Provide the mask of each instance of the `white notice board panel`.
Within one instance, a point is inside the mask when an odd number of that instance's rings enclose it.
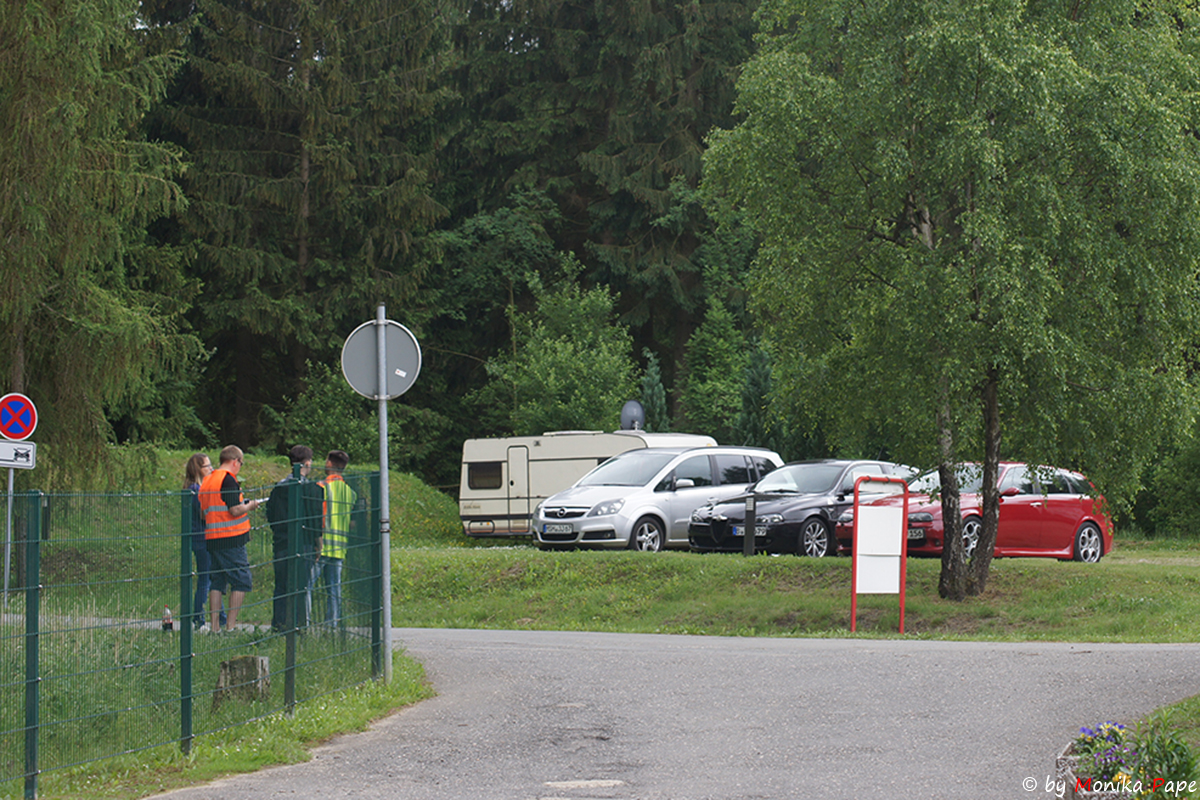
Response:
[[[858,554],[863,555],[875,555],[900,557],[904,532],[904,510],[902,506],[886,507],[860,506],[857,512],[858,518]]]
[[[857,589],[858,594],[900,594],[900,571],[897,557],[882,555],[866,555],[860,554],[858,558]]]

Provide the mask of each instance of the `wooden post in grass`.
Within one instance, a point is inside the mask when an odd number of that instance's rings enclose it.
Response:
[[[219,675],[212,702],[212,710],[214,714],[225,699],[239,699],[244,701],[265,700],[269,697],[270,682],[268,657],[246,655],[221,662]]]

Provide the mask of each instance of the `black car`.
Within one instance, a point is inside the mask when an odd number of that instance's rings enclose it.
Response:
[[[864,475],[906,478],[915,473],[911,468],[883,461],[857,460],[814,460],[787,464],[762,478],[752,489],[755,499],[755,552],[788,553],[818,557],[837,554],[834,526],[841,512],[853,505],[855,481]],[[693,512],[688,530],[690,550],[697,552],[727,551],[742,552],[744,542],[746,495],[704,505]],[[868,484],[883,490],[883,484]]]

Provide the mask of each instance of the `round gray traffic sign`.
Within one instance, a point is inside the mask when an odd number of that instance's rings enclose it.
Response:
[[[383,392],[379,391],[379,375],[377,337],[377,322],[373,320],[364,323],[351,332],[344,343],[341,359],[343,373],[350,386],[359,394],[372,399],[395,399],[411,388],[419,373],[421,365],[421,352],[415,336],[404,326],[391,320],[384,320],[385,334],[384,342],[386,386]]]

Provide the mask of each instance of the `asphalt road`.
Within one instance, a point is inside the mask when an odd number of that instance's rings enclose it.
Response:
[[[172,800],[237,800],[280,797],[421,800],[756,800],[892,798],[978,800],[1054,797],[1054,755],[1085,725],[1134,719],[1160,706],[1200,692],[1200,645],[1151,645],[732,638],[556,632],[395,629],[393,641],[423,663],[439,695],[381,721],[365,733],[345,736],[315,750],[313,760],[161,795]]]

